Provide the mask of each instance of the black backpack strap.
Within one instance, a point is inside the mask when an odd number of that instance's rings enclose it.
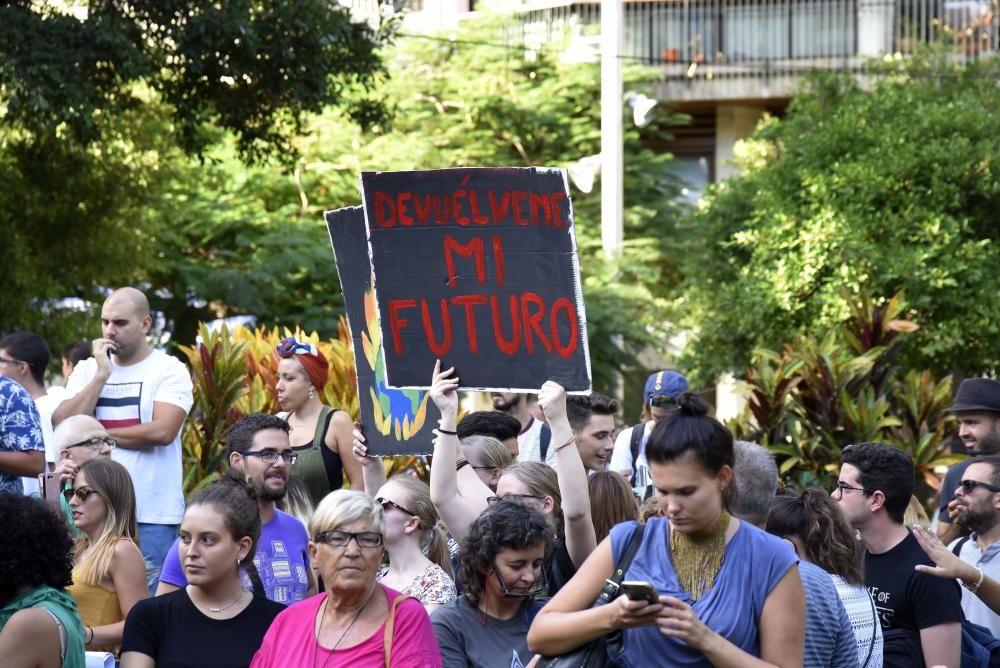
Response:
[[[545,463],[547,458],[547,454],[551,440],[551,430],[547,425],[543,423],[540,432],[540,462]]]
[[[953,554],[957,557],[960,557],[960,553],[962,548],[966,542],[970,539],[970,535],[966,535],[959,540],[952,549]]]
[[[632,468],[633,472],[637,471],[638,459],[642,439],[645,429],[645,423],[640,423],[632,427],[630,442],[630,450],[632,458]]]

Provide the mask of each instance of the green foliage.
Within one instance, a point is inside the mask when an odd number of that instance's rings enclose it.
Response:
[[[999,325],[995,315],[1000,307],[1000,247],[1000,115],[997,60],[962,67],[929,53],[910,61],[890,61],[882,66],[874,86],[866,91],[847,78],[815,78],[795,100],[784,118],[764,123],[742,149],[743,175],[716,186],[686,225],[700,233],[687,256],[685,298],[678,303],[694,336],[688,361],[703,383],[725,369],[739,373],[749,362],[749,351],[792,340],[795,335],[831,329],[851,315],[851,302],[866,290],[874,294],[905,292],[909,308],[904,316],[920,326],[900,355],[905,367],[931,369],[938,375],[954,370],[972,374],[1000,367]]]
[[[275,351],[278,341],[287,336],[312,343],[324,353],[330,365],[329,379],[319,395],[325,404],[340,408],[355,417],[359,415],[353,354],[350,349],[346,321],[341,321],[337,337],[324,341],[314,332],[307,334],[300,330],[279,332],[278,328],[249,330],[240,326],[231,331],[225,326],[211,332],[203,322],[198,324],[199,344],[192,346],[180,346],[192,369],[194,405],[182,432],[182,442],[185,474],[182,488],[187,496],[214,479],[226,466],[226,437],[233,424],[251,412],[277,413],[278,409],[275,389],[277,361]]]
[[[367,127],[386,118],[382,106],[357,91],[376,82],[382,66],[375,52],[389,32],[374,32],[367,24],[351,22],[347,9],[327,0],[233,1],[212,4],[195,0],[139,0],[127,3],[105,0],[77,4],[72,15],[54,4],[20,1],[0,6],[0,77],[4,82],[5,122],[39,137],[64,133],[84,145],[104,138],[104,124],[125,108],[144,104],[152,91],[168,106],[178,140],[187,151],[201,153],[211,138],[204,133],[207,124],[234,132],[242,156],[252,160],[290,155],[290,138],[301,131],[304,115],[335,104]]]
[[[935,380],[931,371],[901,370],[891,360],[914,330],[911,324],[892,317],[906,309],[900,296],[880,303],[865,296],[849,303],[853,316],[818,340],[803,334],[779,352],[763,349],[754,350],[752,364],[744,376],[748,405],[744,414],[730,424],[738,436],[765,444],[781,459],[780,472],[796,486],[830,484],[835,479],[842,450],[849,444],[874,441],[892,444],[911,455],[923,484],[917,488],[922,497],[941,485],[933,473],[934,467],[951,463],[946,436],[954,421],[944,411],[951,404],[952,376]]]
[[[190,417],[185,422],[182,432],[183,465],[184,471],[183,489],[186,496],[196,491],[216,478],[226,462],[226,433],[243,415],[233,407],[245,392],[248,381],[246,345],[233,339],[225,326],[211,333],[205,325],[200,326],[201,344],[193,347],[181,347],[192,368],[193,392],[194,401]]]

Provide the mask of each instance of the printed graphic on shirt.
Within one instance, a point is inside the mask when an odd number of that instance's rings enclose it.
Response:
[[[254,558],[254,562],[266,591],[271,593],[269,597],[273,601],[287,604],[302,600],[305,598],[308,583],[304,564],[292,564],[285,541],[280,539],[274,539],[263,545]]]
[[[512,660],[509,668],[524,668],[524,665],[520,659],[518,654],[516,650],[512,650]]]
[[[895,610],[887,606],[891,596],[890,592],[884,591],[880,591],[878,587],[869,587],[869,592],[874,602],[878,617],[883,628],[888,630],[892,627]]]
[[[135,382],[111,383],[105,385],[97,402],[95,413],[96,417],[106,429],[128,427],[141,424],[140,402],[142,390],[142,381]]]

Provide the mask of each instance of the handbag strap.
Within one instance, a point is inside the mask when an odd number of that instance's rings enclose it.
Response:
[[[870,592],[868,596],[872,608],[873,616],[873,631],[867,654],[864,661],[859,665],[863,668],[868,668],[870,658],[871,658],[878,631],[878,627],[880,624],[879,618]]]
[[[632,533],[629,541],[619,561],[611,578],[607,579],[603,588],[594,605],[603,605],[614,599],[617,595],[625,574],[632,562],[642,542],[646,524],[638,523]]]
[[[389,607],[389,611],[385,626],[384,641],[384,664],[385,668],[389,668],[391,655],[392,643],[396,611],[399,604],[413,597],[401,595],[394,599]]]

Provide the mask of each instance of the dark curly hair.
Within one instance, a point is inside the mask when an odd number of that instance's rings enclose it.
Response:
[[[513,501],[502,501],[491,506],[473,522],[459,552],[457,578],[466,601],[477,606],[484,590],[486,574],[493,568],[495,560],[501,549],[524,550],[545,542],[545,560],[551,556],[556,536],[543,514],[521,503]]]
[[[69,528],[64,518],[58,514],[57,510],[38,499],[15,494],[0,494],[0,526],[4,526],[4,535],[0,543],[0,605],[7,603],[24,587],[32,588],[44,585],[60,589],[70,584],[73,564],[73,542]]]

